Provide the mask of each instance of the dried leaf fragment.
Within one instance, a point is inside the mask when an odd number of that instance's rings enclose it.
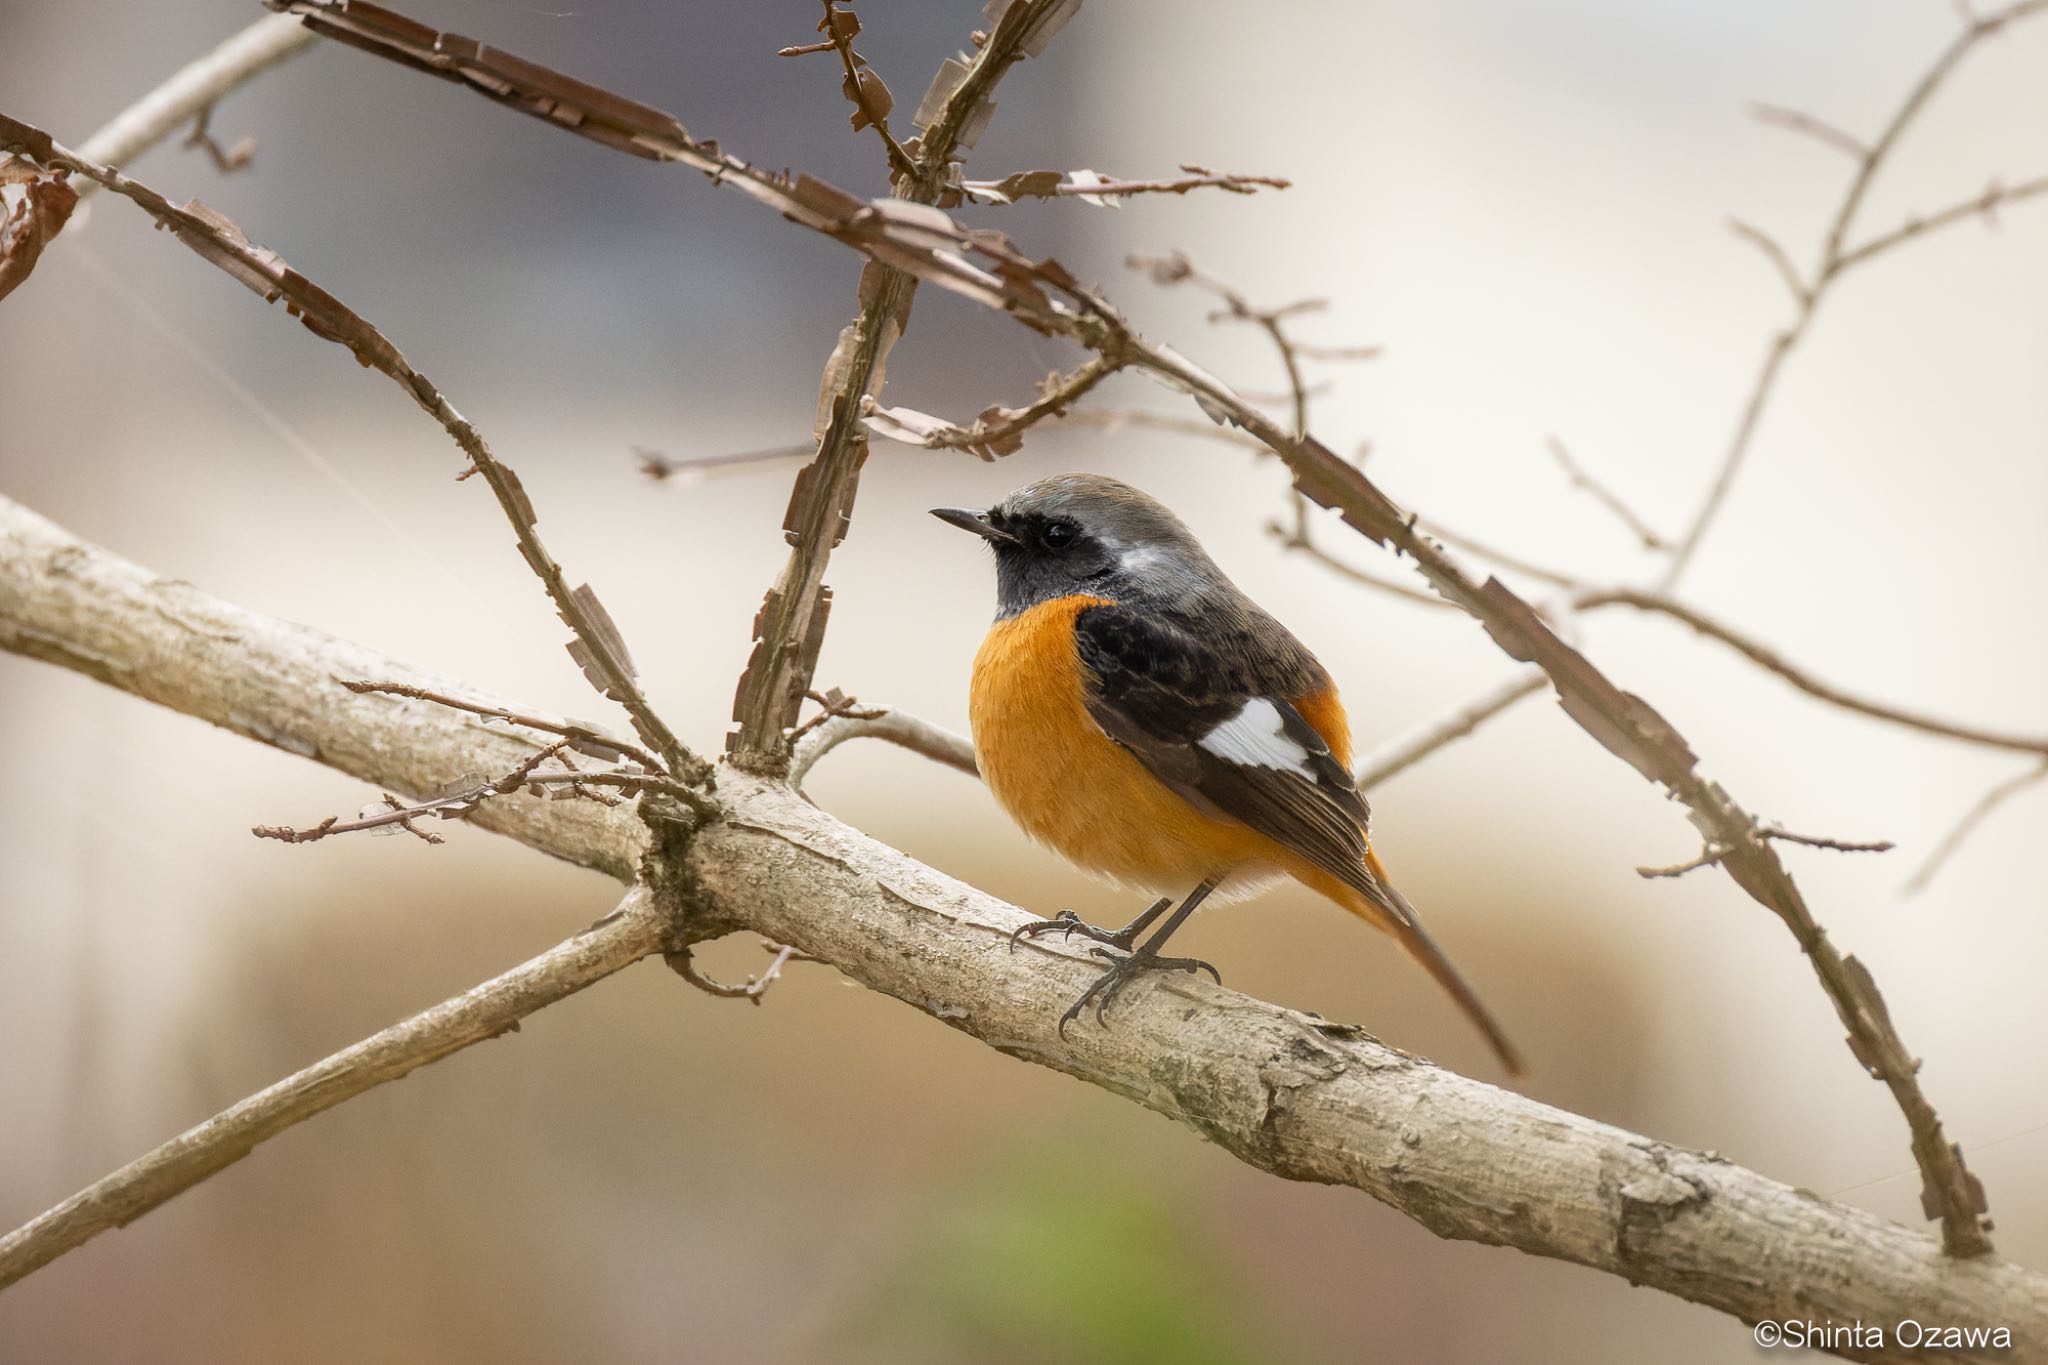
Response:
[[[847,77],[842,83],[843,93],[855,107],[850,119],[853,131],[860,131],[888,117],[893,108],[893,96],[883,80],[869,65],[861,64],[856,67],[855,76]]]
[[[0,186],[17,186],[19,196],[0,223],[0,300],[28,278],[46,245],[62,230],[77,202],[77,194],[63,177],[22,158],[13,158],[0,164]]]

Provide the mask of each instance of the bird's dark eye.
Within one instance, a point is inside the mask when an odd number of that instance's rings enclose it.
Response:
[[[1078,530],[1072,522],[1057,520],[1048,523],[1040,534],[1041,541],[1048,549],[1059,550],[1066,548],[1077,538]]]

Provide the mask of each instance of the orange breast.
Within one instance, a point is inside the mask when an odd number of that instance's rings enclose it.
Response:
[[[1031,837],[1089,871],[1160,894],[1185,892],[1211,873],[1244,863],[1271,865],[1277,846],[1244,826],[1207,817],[1151,775],[1136,758],[1108,738],[1085,710],[1082,668],[1075,645],[1074,618],[1084,609],[1109,602],[1078,595],[1039,605],[993,626],[975,660],[970,709],[979,766],[996,799]]]

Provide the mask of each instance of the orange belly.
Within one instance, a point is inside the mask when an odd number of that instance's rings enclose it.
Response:
[[[1031,837],[1086,870],[1156,894],[1185,893],[1199,881],[1237,866],[1249,871],[1271,869],[1283,850],[1243,825],[1207,817],[1149,773],[1138,760],[1107,737],[1086,711],[1073,627],[1076,614],[1105,600],[1080,595],[1041,604],[993,626],[976,657],[969,709],[979,765],[995,798]]]

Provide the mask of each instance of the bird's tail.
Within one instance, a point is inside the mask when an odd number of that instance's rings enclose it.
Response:
[[[1337,878],[1320,871],[1314,883],[1323,893],[1347,909],[1392,934],[1404,949],[1440,984],[1483,1035],[1507,1072],[1515,1077],[1524,1073],[1523,1060],[1485,1005],[1422,926],[1413,908],[1393,885],[1375,853],[1368,849],[1358,879]]]

